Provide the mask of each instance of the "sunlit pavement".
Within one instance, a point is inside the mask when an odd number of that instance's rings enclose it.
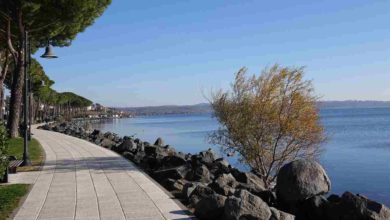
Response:
[[[24,219],[28,220],[37,219],[41,220],[52,219],[78,219],[82,220],[97,219],[110,219],[114,220],[129,219],[191,219],[191,214],[179,205],[152,180],[130,162],[113,152],[83,140],[62,134],[34,128],[32,131],[36,139],[40,142],[46,153],[46,161],[41,171],[34,174],[21,174],[11,177],[11,182],[35,182],[28,196],[16,214],[14,218],[18,220]]]

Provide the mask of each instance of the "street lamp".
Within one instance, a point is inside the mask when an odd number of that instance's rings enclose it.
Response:
[[[28,117],[31,112],[29,112],[29,100],[29,93],[31,93],[32,78],[29,74],[29,70],[31,62],[31,45],[29,41],[28,31],[25,31],[24,52],[25,59],[24,72],[24,87],[25,85],[24,92],[24,120],[23,124],[24,140],[23,164],[23,166],[28,166],[32,164],[29,157],[28,144],[29,137],[31,134],[31,123],[32,119]],[[57,56],[53,54],[52,48],[49,41],[44,53],[41,57],[44,58],[57,58]]]

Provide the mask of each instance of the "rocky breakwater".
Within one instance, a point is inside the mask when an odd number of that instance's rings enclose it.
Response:
[[[330,190],[331,182],[322,166],[316,162],[308,160],[297,160],[287,164],[278,173],[276,185],[273,189],[266,189],[258,176],[250,172],[243,172],[233,167],[223,158],[218,158],[211,150],[203,151],[197,154],[185,154],[177,151],[159,138],[152,144],[133,137],[122,137],[110,132],[104,133],[98,130],[89,131],[76,123],[63,123],[40,126],[39,128],[63,133],[84,139],[101,146],[115,151],[139,166],[189,208],[200,219],[249,220],[288,220],[292,219],[317,220],[390,220],[390,209],[384,205],[371,200],[363,196],[347,192],[340,196],[336,195],[325,196]]]

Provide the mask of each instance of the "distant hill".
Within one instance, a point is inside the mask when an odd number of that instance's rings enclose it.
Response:
[[[205,102],[200,104],[192,105],[171,105],[157,106],[135,107],[123,107],[119,108],[117,107],[114,109],[130,112],[136,115],[156,115],[179,114],[194,114],[211,113],[212,111],[211,106]],[[360,108],[381,107],[390,107],[390,101],[366,101],[350,100],[345,101],[319,101],[319,108]]]
[[[185,105],[181,106],[177,105],[152,106],[140,107],[132,107],[116,108],[114,109],[119,109],[121,110],[130,112],[136,115],[157,115],[178,114],[192,114],[211,113],[212,111],[210,104],[202,103],[201,104],[191,105]]]
[[[385,107],[390,107],[390,101],[383,101],[359,100],[347,100],[345,101],[320,101],[319,103],[319,107],[322,108],[366,108]]]

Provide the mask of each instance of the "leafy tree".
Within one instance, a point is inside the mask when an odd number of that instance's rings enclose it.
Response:
[[[38,48],[46,45],[48,40],[56,46],[69,46],[78,33],[83,31],[94,22],[95,19],[100,16],[111,2],[111,0],[58,0],[54,1],[50,0],[2,0],[0,3],[0,39],[5,39],[7,49],[11,54],[14,65],[11,88],[10,115],[7,125],[12,137],[18,136],[18,126],[20,118],[21,109],[22,93],[24,82],[24,73],[25,59],[23,51],[23,46],[25,42],[25,31],[28,31],[33,52]]]
[[[266,187],[270,186],[280,168],[287,162],[300,158],[316,158],[321,151],[320,145],[324,140],[323,128],[320,123],[318,111],[316,104],[317,98],[313,94],[313,88],[311,82],[303,79],[304,73],[304,68],[292,68],[275,65],[271,68],[265,69],[260,76],[246,77],[247,68],[243,68],[237,73],[231,91],[214,93],[211,100],[215,115],[220,124],[220,128],[209,136],[211,143],[220,145],[226,153],[238,152],[241,161],[249,165],[262,179]]]

